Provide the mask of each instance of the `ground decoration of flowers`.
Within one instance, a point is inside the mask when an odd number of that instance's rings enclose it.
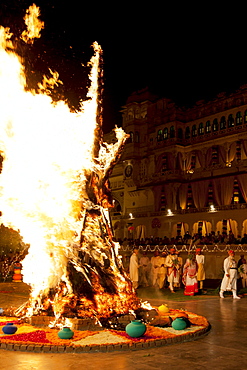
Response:
[[[162,314],[157,310],[156,322],[164,320],[171,319],[171,321],[178,317],[185,317],[190,325],[185,330],[176,330],[169,326],[164,327],[147,324],[147,329],[144,335],[138,338],[132,338],[124,331],[108,329],[96,331],[84,330],[73,330],[75,335],[70,339],[60,339],[58,336],[58,329],[43,328],[39,328],[23,322],[15,317],[0,316],[0,325],[1,328],[10,322],[16,325],[18,329],[15,334],[7,335],[0,329],[0,349],[40,352],[104,352],[118,350],[135,350],[139,349],[163,346],[169,344],[193,340],[207,333],[210,329],[210,325],[206,318],[184,310],[170,309],[168,313]]]

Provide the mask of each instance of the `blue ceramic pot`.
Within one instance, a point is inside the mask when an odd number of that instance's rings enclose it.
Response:
[[[14,334],[17,330],[18,329],[17,326],[12,323],[7,323],[2,329],[3,333],[6,334]]]
[[[70,328],[66,327],[63,328],[63,329],[58,332],[58,337],[61,339],[69,339],[73,337],[74,333]]]
[[[172,323],[172,327],[176,330],[182,330],[186,328],[187,326],[187,325],[186,321],[182,318],[176,318]]]
[[[125,330],[127,334],[131,337],[136,338],[142,336],[146,331],[146,325],[140,320],[134,320],[126,326]]]

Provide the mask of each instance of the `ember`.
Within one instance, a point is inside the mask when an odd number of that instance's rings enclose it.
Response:
[[[3,159],[3,167],[0,180],[2,221],[5,225],[20,231],[24,241],[30,245],[29,252],[22,262],[23,281],[31,286],[30,300],[16,311],[17,316],[49,315],[54,317],[54,326],[68,318],[94,318],[99,320],[117,315],[123,315],[140,307],[140,303],[124,270],[118,252],[119,244],[114,242],[108,210],[113,205],[108,180],[109,173],[121,154],[127,136],[120,127],[115,129],[117,140],[115,144],[107,144],[102,141],[101,118],[99,104],[98,83],[101,70],[100,66],[102,54],[101,48],[96,42],[93,44],[94,54],[90,61],[91,71],[89,78],[91,82],[87,96],[88,100],[81,103],[80,112],[71,112],[65,102],[61,101],[54,103],[49,95],[49,91],[55,85],[60,83],[58,73],[50,71],[51,77],[44,76],[43,84],[39,83],[39,93],[27,90],[23,64],[21,59],[17,54],[11,41],[12,35],[9,30],[0,27],[0,108],[1,112],[0,133],[0,148]],[[39,10],[34,4],[27,12],[25,19],[27,30],[22,35],[22,42],[32,43],[35,37],[39,37],[44,24],[39,20]]]

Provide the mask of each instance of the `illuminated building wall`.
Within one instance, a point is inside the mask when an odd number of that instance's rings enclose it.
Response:
[[[192,234],[199,230],[203,233],[232,231],[236,237],[247,232],[247,86],[242,86],[239,90],[229,95],[221,93],[211,102],[200,101],[190,108],[179,107],[169,99],[155,97],[145,90],[132,94],[122,108],[123,128],[130,136],[121,160],[115,167],[110,179],[112,191],[118,208],[112,211],[112,221],[116,238],[130,237],[127,230],[131,224],[132,238],[147,237],[176,237],[179,224],[185,226],[180,230],[182,234],[188,230]]]

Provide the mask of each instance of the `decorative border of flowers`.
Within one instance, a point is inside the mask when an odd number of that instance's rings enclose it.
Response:
[[[163,328],[147,325],[146,333],[142,337],[136,338],[131,338],[125,331],[121,331],[109,329],[94,331],[85,330],[85,331],[74,330],[74,336],[70,339],[60,339],[58,336],[58,329],[38,328],[31,325],[25,324],[13,317],[0,317],[0,327],[5,325],[10,322],[18,326],[17,333],[10,335],[0,334],[0,349],[40,352],[103,352],[121,350],[135,350],[143,348],[157,347],[169,344],[193,340],[207,333],[210,329],[210,325],[206,318],[183,310],[171,310],[163,316],[169,316],[173,318],[183,315],[187,316],[191,324],[191,326],[183,330],[175,330],[172,328]],[[93,344],[93,343],[83,345],[83,339],[105,332],[114,335],[117,340],[112,343]]]

